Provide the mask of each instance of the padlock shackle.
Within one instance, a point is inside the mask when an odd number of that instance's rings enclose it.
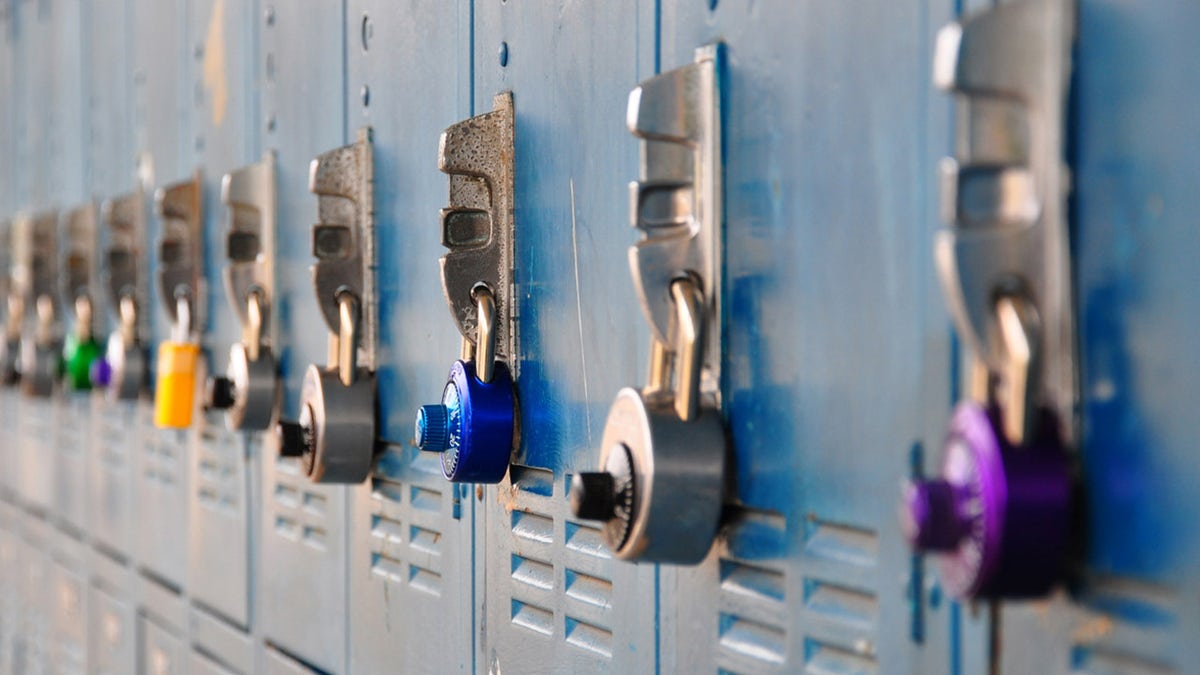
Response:
[[[248,292],[246,298],[246,321],[243,325],[242,343],[246,350],[248,360],[252,362],[258,361],[262,342],[265,307],[264,295],[260,288],[255,287]]]
[[[338,294],[337,299],[339,314],[338,354],[338,365],[339,379],[344,386],[348,387],[354,384],[357,374],[358,331],[360,318],[360,304],[358,299],[351,291],[343,291]]]
[[[491,289],[485,283],[476,286],[472,293],[476,304],[477,324],[476,367],[476,375],[481,382],[488,383],[493,380],[496,349],[496,305],[494,296]]]
[[[705,316],[704,295],[695,278],[688,276],[673,281],[670,288],[676,315],[676,342],[675,349],[676,381],[674,403],[676,413],[683,422],[691,422],[699,415],[700,384],[703,361],[706,320]]]
[[[1003,348],[1003,365],[1000,391],[989,391],[989,403],[998,404],[1001,410],[1003,433],[1011,444],[1019,448],[1033,437],[1033,427],[1038,417],[1035,410],[1040,365],[1041,323],[1035,305],[1021,294],[1002,294],[995,300],[994,310],[999,341]]]

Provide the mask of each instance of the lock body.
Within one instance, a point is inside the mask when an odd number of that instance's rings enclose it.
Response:
[[[121,400],[132,400],[138,398],[144,388],[148,378],[147,360],[145,351],[138,345],[128,343],[120,331],[114,331],[108,338],[104,357],[94,362],[89,375],[93,386],[106,389],[110,398]]]
[[[280,422],[279,427],[281,455],[300,458],[304,471],[311,481],[319,483],[360,483],[370,475],[375,453],[377,408],[375,378],[368,370],[360,369],[355,381],[349,386],[343,385],[336,368],[322,369],[310,364],[303,382],[299,417],[296,422]]]
[[[452,365],[440,404],[426,405],[419,410],[415,426],[415,436],[418,447],[423,451],[439,453],[443,474],[448,480],[456,482],[497,483],[505,476],[513,449],[516,445],[514,416],[515,404],[514,384],[507,366],[502,361],[495,362],[491,382],[484,382],[477,376],[475,362],[459,360]]]
[[[19,381],[20,375],[18,366],[20,357],[20,338],[5,338],[0,344],[0,384],[7,386],[13,386]]]
[[[1035,597],[1047,593],[1064,572],[1072,519],[1070,460],[1050,429],[1027,447],[1014,447],[1005,440],[994,415],[975,403],[960,403],[951,421],[945,445],[942,475],[938,479],[912,482],[905,491],[901,526],[913,549],[938,555],[943,584],[956,597],[1009,598]]]
[[[632,387],[619,391],[609,412],[602,441],[601,463],[603,479],[595,480],[596,474],[583,474],[573,483],[571,499],[574,511],[603,522],[606,543],[618,559],[696,565],[706,557],[719,527],[725,488],[727,449],[724,427],[717,409],[703,406],[697,418],[684,422],[676,414],[670,396],[647,396]],[[607,504],[610,493],[612,508],[598,508]]]
[[[61,348],[59,340],[38,341],[24,337],[21,341],[21,376],[20,381],[22,390],[25,395],[38,398],[46,398],[52,395],[55,383],[62,373]]]
[[[90,375],[94,364],[101,359],[102,348],[100,344],[90,337],[82,339],[72,333],[66,337],[64,349],[64,374],[66,386],[71,390],[80,391],[86,391],[92,389],[92,383]]]
[[[274,416],[278,386],[276,362],[270,349],[264,346],[260,347],[257,359],[251,360],[244,343],[232,344],[225,376],[213,378],[210,382],[207,402],[210,407],[224,409],[226,413],[226,424],[230,430],[263,430],[268,428]]]
[[[195,405],[196,373],[201,350],[198,344],[184,342],[166,341],[160,345],[157,359],[154,422],[155,426],[161,428],[185,429],[191,425]]]

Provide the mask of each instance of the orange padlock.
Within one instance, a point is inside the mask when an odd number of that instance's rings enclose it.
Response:
[[[200,352],[199,345],[185,342],[165,341],[159,347],[157,362],[154,421],[155,427],[164,428],[185,429],[191,425],[196,384],[196,373]]]

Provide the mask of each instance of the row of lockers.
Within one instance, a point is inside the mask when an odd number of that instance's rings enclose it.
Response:
[[[145,278],[153,281],[164,267],[153,251],[167,229],[153,213],[153,191],[199,175],[203,238],[200,373],[220,370],[243,328],[222,293],[229,211],[221,201],[221,177],[270,155],[276,169],[275,321],[283,419],[300,410],[305,366],[329,361],[329,326],[313,296],[311,224],[320,222],[309,162],[372,129],[379,454],[365,483],[345,487],[311,483],[301,461],[281,456],[275,432],[231,433],[221,412],[196,406],[188,429],[157,429],[151,392],[127,403],[65,390],[43,400],[3,388],[2,453],[0,670],[19,672],[504,672],[645,671],[800,672],[1191,672],[1196,666],[1197,603],[1194,420],[1187,410],[1200,374],[1185,348],[1197,322],[1194,210],[1200,159],[1191,150],[1200,104],[1188,77],[1200,64],[1189,30],[1200,18],[1185,2],[1140,8],[1107,1],[883,2],[864,7],[824,2],[625,0],[613,4],[487,0],[388,2],[17,0],[0,3],[0,214],[66,212],[103,201],[133,194],[146,218]],[[938,164],[961,148],[963,109],[935,85],[939,28],[1010,3],[1071,7],[1062,150],[1069,173],[1069,249],[1080,397],[1072,404],[1080,486],[1072,565],[1051,594],[1034,602],[958,602],[932,562],[911,552],[895,513],[905,478],[938,472],[951,405],[968,394],[969,345],[954,328],[937,280]],[[700,565],[634,564],[613,558],[602,526],[576,516],[568,499],[573,477],[598,468],[608,406],[619,389],[644,383],[652,336],[629,271],[629,181],[644,177],[644,149],[626,127],[630,89],[651,77],[694,62],[698,46],[722,45],[723,303],[714,386],[730,438],[729,499],[718,538]],[[514,103],[512,314],[520,441],[498,486],[446,482],[439,458],[415,447],[413,413],[438,397],[463,338],[447,309],[438,260],[446,251],[439,211],[447,206],[447,175],[438,171],[439,135],[450,125],[488,111],[506,90]],[[147,346],[172,340],[173,319],[152,288],[145,317]],[[100,333],[117,327],[110,307]]]

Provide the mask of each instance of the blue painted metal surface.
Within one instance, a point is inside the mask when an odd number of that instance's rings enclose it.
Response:
[[[627,0],[605,3],[410,0],[404,3],[195,0],[11,0],[0,3],[0,217],[125,193],[140,179],[149,191],[205,168],[208,317],[205,342],[214,369],[240,332],[218,286],[225,215],[218,199],[221,174],[275,150],[279,166],[278,312],[285,415],[296,409],[304,366],[327,361],[326,331],[312,296],[308,160],[371,125],[375,139],[381,453],[372,480],[355,487],[311,486],[262,439],[224,435],[217,416],[187,436],[145,429],[129,460],[138,471],[133,526],[141,545],[82,534],[1,489],[0,582],[0,671],[29,671],[78,635],[62,597],[41,588],[71,589],[86,570],[90,668],[115,663],[263,672],[579,671],[976,673],[996,657],[1004,672],[1192,672],[1200,661],[1197,557],[1193,393],[1200,390],[1200,364],[1186,352],[1196,323],[1197,231],[1192,226],[1200,95],[1190,83],[1200,61],[1191,33],[1200,15],[1190,4],[1081,0],[1071,121],[1072,207],[1082,379],[1082,461],[1088,542],[1077,583],[1044,602],[1006,605],[995,618],[1000,651],[991,653],[989,612],[949,601],[933,568],[909,556],[894,514],[902,478],[940,462],[942,431],[956,393],[958,353],[934,276],[930,244],[938,223],[936,163],[952,147],[951,102],[929,84],[934,31],[957,13],[989,4],[931,0],[854,5],[810,0]],[[593,527],[570,516],[565,494],[571,473],[595,467],[608,404],[618,388],[642,382],[649,338],[628,272],[626,250],[633,242],[626,185],[637,173],[637,142],[623,127],[627,92],[645,77],[690,62],[695,47],[718,39],[725,44],[725,331],[722,394],[737,467],[726,526],[709,559],[692,569],[612,561]],[[508,478],[498,486],[452,486],[412,444],[412,413],[441,386],[461,340],[445,308],[437,267],[447,180],[435,167],[440,131],[487,108],[502,90],[513,90],[516,110],[516,265],[521,442]],[[153,501],[146,470],[177,461],[181,512]],[[5,391],[0,414],[50,415]],[[231,510],[205,500],[212,485],[238,490]],[[103,642],[111,625],[135,635],[140,643]],[[169,329],[156,300],[151,310],[156,341]],[[201,480],[213,468],[232,472],[216,483]],[[137,416],[97,405],[95,415]],[[148,244],[162,228],[150,218]]]

